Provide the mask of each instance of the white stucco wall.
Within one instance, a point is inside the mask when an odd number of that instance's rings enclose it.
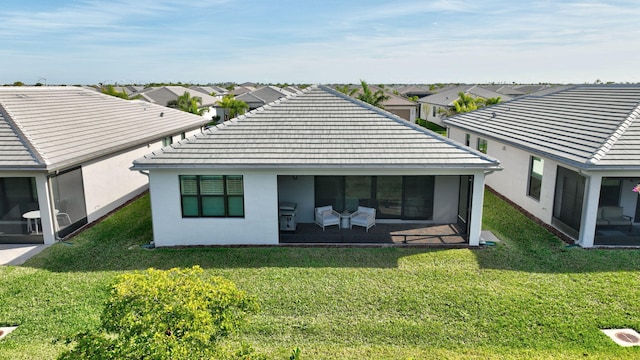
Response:
[[[88,222],[92,222],[116,208],[131,198],[145,190],[149,181],[146,176],[136,171],[129,170],[132,161],[152,151],[149,147],[145,146],[130,151],[96,161],[82,166],[83,182]]]
[[[485,183],[492,188],[546,223],[550,224],[552,219],[555,187],[555,181],[558,162],[545,157],[537,156],[544,160],[543,176],[540,200],[535,199],[527,195],[528,190],[530,161],[531,153],[491,139],[485,138],[487,142],[487,154],[500,160],[503,170],[487,177]],[[456,128],[449,128],[449,137],[464,144],[466,132]],[[470,133],[470,147],[476,148],[478,136]],[[567,165],[562,165],[570,169]]]
[[[187,171],[153,170],[150,174],[150,188],[153,217],[153,233],[156,246],[205,245],[272,244],[277,244],[279,240],[278,219],[277,178],[275,174],[266,172],[233,170],[220,172],[208,171]],[[181,213],[179,179],[179,175],[242,175],[244,183],[244,194],[245,218],[183,218]]]
[[[455,223],[457,220],[459,193],[459,176],[436,176],[435,180],[434,195],[434,206],[433,223],[438,224],[442,224]]]
[[[117,154],[99,159],[82,165],[83,181],[88,222],[92,222],[107,214],[134,197],[146,190],[148,186],[148,177],[136,171],[129,170],[133,161],[162,147],[162,140]],[[185,133],[186,137],[200,133],[199,128]],[[181,134],[177,133],[172,136],[174,143],[180,140]]]
[[[435,123],[441,126],[445,126],[442,121],[443,117],[439,112],[440,109],[444,109],[444,107],[433,104],[425,103],[421,103],[421,112],[420,117],[430,122]],[[433,114],[433,110],[435,107],[436,111],[435,116]]]

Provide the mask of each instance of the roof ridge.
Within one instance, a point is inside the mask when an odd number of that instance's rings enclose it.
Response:
[[[312,88],[317,88],[317,85],[313,85],[301,90],[297,93],[289,94],[284,97],[275,100],[269,103],[250,111],[246,113],[225,121],[212,127],[207,131],[209,132],[215,129],[223,128],[229,125],[229,123],[235,123],[240,120],[253,116],[259,112],[263,111],[270,108],[274,105],[278,104],[282,102],[301,95],[311,91]]]
[[[621,123],[613,132],[592,155],[590,159],[586,160],[588,164],[595,164],[602,159],[606,155],[620,138],[626,131],[632,123],[640,118],[640,102]]]
[[[46,165],[48,162],[47,158],[42,154],[42,150],[32,141],[31,137],[19,123],[14,120],[15,115],[12,115],[10,111],[4,106],[0,103],[0,115],[4,120],[18,136],[19,141],[22,143],[29,152],[35,161],[42,165]]]
[[[327,86],[319,86],[323,89],[327,89],[332,93],[350,101],[356,104],[367,108],[398,123],[414,130],[419,131],[442,141],[457,148],[473,152],[485,160],[497,162],[498,160],[472,148],[463,145],[437,133],[423,127],[415,123],[410,122],[390,112],[362,101],[340,92]]]

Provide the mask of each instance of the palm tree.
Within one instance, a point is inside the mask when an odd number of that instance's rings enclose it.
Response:
[[[483,107],[497,104],[501,102],[501,97],[489,98],[486,99],[482,98],[475,98],[470,95],[460,92],[458,94],[459,98],[453,102],[453,106],[445,109],[439,109],[438,112],[443,116],[451,116],[476,110]]]
[[[101,88],[101,92],[105,94],[120,98],[127,100],[133,100],[142,98],[143,97],[139,94],[132,98],[130,98],[128,94],[124,91],[120,92],[115,89],[113,85],[106,85]]]
[[[229,118],[233,118],[239,115],[243,114],[249,109],[249,105],[243,101],[235,99],[234,95],[225,95],[221,101],[217,101],[216,104],[222,108],[228,109],[229,113]]]
[[[202,115],[205,109],[201,108],[202,102],[202,97],[192,97],[189,92],[185,91],[183,95],[179,96],[177,100],[172,100],[167,103],[168,107],[179,109],[183,111],[198,115]]]
[[[338,85],[336,86],[336,90],[349,96],[351,96],[356,93],[358,89],[356,88],[351,88],[350,84],[346,85]]]
[[[375,92],[372,92],[367,83],[363,80],[361,80],[362,92],[356,97],[360,100],[382,109],[384,109],[383,102],[389,99],[389,96],[384,94],[383,90],[379,89]]]
[[[452,107],[438,109],[438,113],[445,117],[468,112],[475,110],[483,106],[484,99],[479,98],[475,98],[463,92],[459,92],[458,95],[459,97],[453,103]]]
[[[497,104],[501,102],[501,97],[496,97],[494,98],[480,99],[483,106],[489,106]]]

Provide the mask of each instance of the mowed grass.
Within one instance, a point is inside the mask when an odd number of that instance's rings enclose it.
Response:
[[[61,339],[96,326],[111,283],[117,274],[152,267],[164,269],[199,265],[209,273],[226,277],[258,300],[262,311],[253,315],[237,339],[249,342],[256,351],[274,359],[287,359],[293,348],[300,347],[303,359],[640,359],[640,347],[621,348],[601,333],[600,328],[640,328],[640,252],[636,250],[586,250],[568,246],[488,192],[485,198],[484,228],[493,231],[503,242],[483,249],[359,248],[295,248],[281,247],[203,248],[146,250],[138,246],[151,241],[151,225],[148,195],[143,197],[70,241],[53,245],[21,267],[0,267],[0,325],[19,325],[18,329],[0,342],[0,359],[53,359],[67,347]]]

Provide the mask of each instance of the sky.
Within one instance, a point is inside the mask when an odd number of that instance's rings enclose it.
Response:
[[[605,1],[521,0],[397,0],[195,0],[3,0],[0,15],[0,84],[11,84],[16,81],[32,84],[145,84],[153,82],[179,82],[197,84],[237,82],[312,84],[358,83],[361,79],[373,84],[431,83],[555,83],[640,82],[640,3],[636,0]]]

